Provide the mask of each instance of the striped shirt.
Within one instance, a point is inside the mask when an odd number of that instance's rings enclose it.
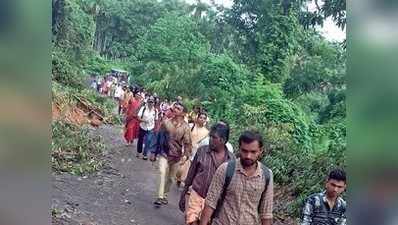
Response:
[[[338,197],[334,206],[331,210],[329,206],[326,199],[326,192],[314,194],[308,197],[305,204],[303,208],[302,216],[300,225],[346,225],[346,218],[345,214],[346,210],[346,202],[340,197]]]

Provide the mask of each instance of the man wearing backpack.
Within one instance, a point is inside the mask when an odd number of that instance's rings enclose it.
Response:
[[[230,161],[221,165],[214,175],[206,198],[205,207],[202,213],[200,221],[200,225],[207,225],[211,222],[212,225],[272,225],[273,193],[273,180],[272,171],[258,161],[263,151],[263,138],[259,133],[251,131],[246,131],[239,137],[240,158],[235,161]]]
[[[223,123],[217,123],[211,127],[210,134],[210,141],[209,145],[203,146],[197,150],[196,154],[189,169],[188,175],[185,181],[185,187],[181,195],[179,205],[180,209],[185,212],[185,221],[187,225],[197,225],[202,211],[203,210],[208,189],[212,180],[213,175],[219,166],[225,162],[231,160],[235,160],[235,156],[230,152],[227,149],[225,145],[227,143],[229,136],[229,127]]]
[[[139,132],[137,146],[137,159],[141,156],[142,151],[143,153],[143,159],[147,161],[148,157],[147,155],[150,147],[150,143],[152,142],[153,134],[153,130],[155,126],[155,122],[157,119],[157,111],[155,107],[154,106],[154,97],[150,96],[147,101],[147,104],[141,107],[137,115],[138,115],[138,119],[140,122],[139,127]],[[143,147],[145,141],[145,148],[143,152]]]

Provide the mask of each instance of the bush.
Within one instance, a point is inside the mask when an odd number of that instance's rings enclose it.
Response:
[[[90,137],[88,128],[80,127],[60,121],[52,121],[52,142],[51,155],[52,157],[51,162],[53,171],[58,172],[65,172],[77,175],[82,175],[91,173],[98,170],[102,165],[100,158],[101,153],[104,148],[104,144],[102,142],[100,137]]]
[[[71,61],[67,55],[67,54],[62,51],[58,49],[54,49],[52,55],[52,79],[55,81],[59,82],[61,84],[80,89],[84,89],[84,83],[85,77],[76,66],[71,63]]]

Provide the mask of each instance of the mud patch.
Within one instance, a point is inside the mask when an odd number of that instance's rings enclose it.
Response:
[[[76,125],[81,126],[85,124],[89,124],[93,126],[94,127],[98,127],[103,124],[101,116],[88,109],[85,107],[79,107],[75,105],[66,105],[62,108],[55,103],[52,103],[52,119],[55,120],[61,120]]]

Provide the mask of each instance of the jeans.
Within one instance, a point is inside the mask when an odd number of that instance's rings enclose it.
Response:
[[[137,152],[140,153],[144,152],[143,153],[144,156],[147,156],[149,150],[152,144],[154,136],[152,130],[144,130],[140,127],[139,131],[139,135],[137,145]],[[143,150],[143,146],[145,143],[145,147]]]

